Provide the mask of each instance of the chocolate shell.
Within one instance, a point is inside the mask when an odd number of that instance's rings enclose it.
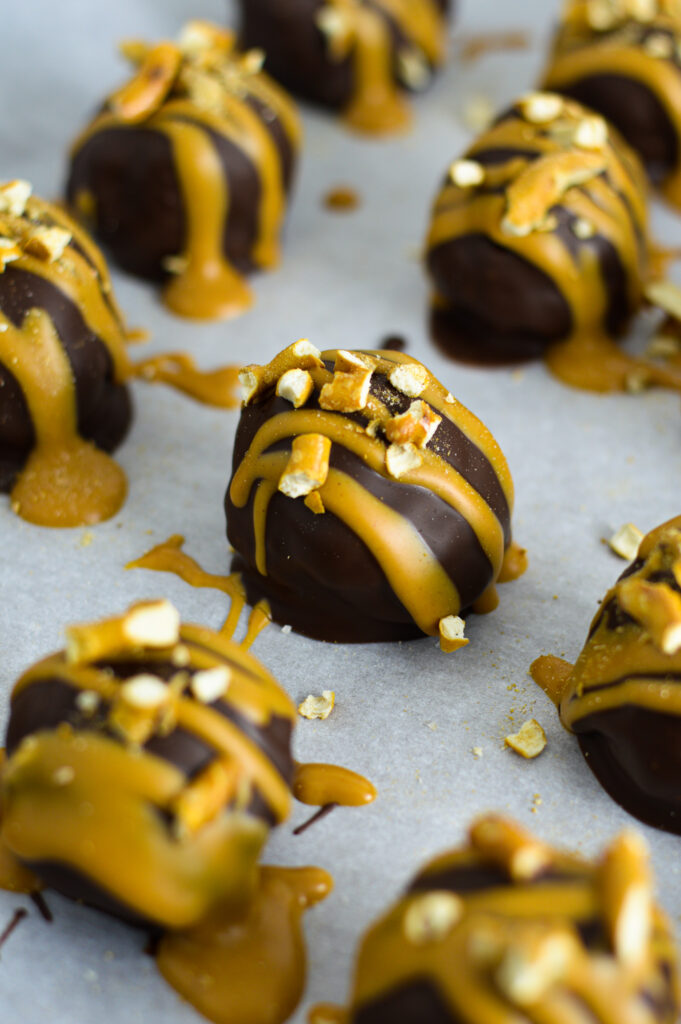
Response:
[[[399,352],[320,352],[305,340],[290,346],[265,367],[247,367],[242,376],[247,395],[235,441],[232,478],[225,501],[228,537],[236,553],[233,567],[241,572],[250,602],[266,597],[275,620],[314,638],[346,642],[393,640],[447,633],[447,625],[486,594],[491,598],[511,539],[512,481],[503,455],[489,431],[416,360]]]

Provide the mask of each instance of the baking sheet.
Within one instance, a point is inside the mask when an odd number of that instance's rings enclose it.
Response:
[[[624,566],[600,541],[629,519],[645,531],[680,511],[681,419],[678,396],[664,393],[603,397],[566,389],[536,363],[519,369],[479,370],[448,363],[429,343],[426,330],[427,287],[417,258],[430,203],[443,170],[471,138],[460,112],[472,95],[483,94],[498,107],[533,86],[555,7],[544,0],[509,5],[487,0],[462,0],[454,39],[489,30],[526,28],[532,35],[532,50],[488,56],[465,67],[455,60],[429,95],[418,101],[415,131],[405,138],[379,142],[353,138],[326,115],[304,111],[307,143],[280,271],[254,280],[258,303],[251,313],[229,324],[199,325],[166,314],[151,288],[113,271],[118,297],[131,323],[152,330],[148,352],[188,348],[204,367],[231,361],[266,361],[285,345],[304,335],[320,347],[375,347],[387,334],[400,333],[454,394],[490,426],[507,455],[517,487],[514,535],[530,552],[530,569],[519,582],[502,587],[500,607],[492,616],[469,619],[470,645],[454,656],[444,657],[432,639],[398,645],[333,646],[268,628],[253,649],[297,700],[328,687],[336,690],[337,707],[327,722],[300,722],[294,746],[299,759],[336,761],[370,776],[380,797],[366,810],[339,809],[297,839],[291,831],[310,814],[302,805],[272,837],[266,859],[276,864],[319,864],[334,873],[337,890],[306,918],[310,962],[307,996],[292,1021],[303,1024],[306,1008],[316,1000],[344,1000],[357,938],[425,859],[460,839],[472,815],[491,809],[507,811],[551,841],[596,852],[630,818],[602,792],[549,702],[526,675],[530,662],[544,651],[576,657],[599,599]],[[5,725],[8,693],[18,672],[59,645],[65,623],[111,614],[144,597],[166,596],[177,604],[184,618],[215,626],[223,620],[224,597],[210,591],[195,591],[170,576],[123,569],[125,563],[176,531],[186,534],[188,551],[215,573],[228,567],[222,505],[237,414],[212,411],[160,387],[133,384],[137,419],[118,456],[130,479],[130,498],[117,518],[92,530],[47,531],[21,522],[1,498],[0,714]],[[63,178],[65,149],[98,99],[126,75],[113,44],[126,35],[153,39],[174,34],[187,17],[225,18],[223,0],[2,1],[4,50],[0,67],[0,177],[29,177],[39,194],[55,195]],[[0,1018],[24,1024],[88,1024],[104,1014],[109,1024],[143,1021],[186,1024],[200,1019],[160,978],[151,959],[142,953],[145,937],[114,921],[47,892],[56,921],[47,926],[27,899],[0,892],[0,931],[19,905],[30,912],[4,947],[0,964]],[[644,828],[653,849],[663,902],[675,920],[681,914],[678,839]],[[545,725],[549,746],[537,761],[527,763],[502,746],[504,736],[533,714]],[[323,194],[338,183],[357,188],[362,208],[344,216],[321,208]],[[660,208],[654,212],[658,238],[679,245],[681,219]]]

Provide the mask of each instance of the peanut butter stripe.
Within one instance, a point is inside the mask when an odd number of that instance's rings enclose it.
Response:
[[[564,3],[562,21],[544,77],[544,87],[572,96],[606,116],[640,154],[653,181],[674,205],[681,206],[681,9],[675,0],[653,0],[643,3],[632,0],[568,0]]]
[[[126,43],[124,51],[138,69],[134,78],[110,98],[104,109],[74,145],[68,200],[94,227],[122,265],[145,276],[167,276],[163,299],[173,311],[183,316],[209,319],[237,315],[249,307],[253,298],[243,275],[247,269],[275,267],[279,260],[279,238],[293,166],[301,135],[296,110],[283,92],[261,71],[263,56],[256,51],[237,53],[232,35],[204,22],[189,22],[177,43],[163,42],[152,48],[142,43]],[[153,191],[174,198],[162,204]],[[151,196],[148,204],[141,201],[139,189]]]
[[[318,624],[327,607],[326,637],[338,639],[338,619],[355,619],[340,626],[343,638],[363,639],[363,627],[392,617],[397,629],[439,635],[441,621],[471,606],[507,570],[513,487],[503,454],[487,429],[445,390],[419,362],[402,353],[333,351],[320,354],[308,341],[298,341],[264,367],[249,367],[241,374],[247,396],[235,446],[234,471],[226,501],[228,530],[247,589],[267,597],[276,620],[322,637]],[[345,561],[356,567],[357,578],[333,580]]]
[[[269,826],[288,817],[294,768],[288,746],[296,709],[271,676],[244,649],[206,628],[179,624],[177,613],[167,602],[148,602],[133,606],[124,616],[69,630],[68,650],[43,660],[22,676],[14,688],[7,739],[7,763],[3,773],[3,841],[11,852],[49,884],[73,895],[80,883],[88,900],[136,921],[149,921],[176,928],[194,924],[215,907],[241,908],[254,890],[256,860]]]
[[[369,930],[359,949],[349,1009],[320,1006],[310,1013],[311,1024],[377,1024],[387,1020],[407,1024],[425,1021],[440,1024],[674,1024],[679,1007],[679,982],[677,954],[669,923],[654,902],[646,846],[636,834],[625,833],[613,842],[599,862],[592,864],[554,850],[508,820],[490,815],[474,823],[467,846],[439,857],[416,878],[403,898]]]
[[[587,641],[574,667],[551,657],[538,658],[530,671],[558,706],[562,723],[578,737],[587,762],[607,790],[624,807],[645,822],[675,833],[681,832],[681,801],[678,796],[681,775],[677,756],[681,739],[681,517],[675,518],[648,534],[642,542],[636,559],[605,597],[591,627]]]
[[[574,102],[551,93],[534,93],[520,100],[471,146],[463,158],[454,162],[435,203],[427,243],[428,265],[435,287],[435,305],[447,315],[472,356],[490,334],[506,359],[527,353],[530,342],[543,354],[550,369],[566,383],[599,392],[655,385],[681,389],[680,375],[622,352],[613,340],[643,303],[643,287],[650,272],[645,181],[636,157],[606,121]]]

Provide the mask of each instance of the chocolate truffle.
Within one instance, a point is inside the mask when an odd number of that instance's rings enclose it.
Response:
[[[513,487],[506,461],[491,433],[416,360],[399,352],[319,351],[305,339],[285,349],[268,366],[249,366],[242,372],[245,400],[236,437],[232,477],[226,497],[228,537],[237,555],[232,568],[241,572],[250,602],[266,597],[275,620],[309,636],[330,641],[361,642],[439,635],[445,649],[463,645],[461,613],[467,609],[490,610],[495,606],[494,582],[510,577],[508,558]]]
[[[598,111],[617,127],[628,142],[639,154],[653,183],[661,188],[668,199],[681,207],[681,7],[673,0],[567,0],[544,80],[544,87],[566,94]]]
[[[44,526],[75,526],[98,522],[115,514],[125,498],[127,487],[123,471],[107,456],[122,442],[131,421],[131,404],[125,381],[128,375],[125,325],[115,303],[104,258],[88,236],[62,209],[32,195],[29,183],[15,180],[0,187],[0,491],[11,493],[11,506],[21,517]]]
[[[342,1019],[350,1024],[518,1024],[526,1021],[557,1024],[674,1024],[679,1010],[679,969],[671,928],[654,901],[646,846],[636,833],[622,833],[595,864],[556,850],[505,819],[487,815],[472,825],[469,843],[434,860],[418,875],[399,902],[370,929],[360,945],[349,1008],[342,1017],[329,1007],[316,1007],[310,1018],[313,1024]]]
[[[446,52],[448,0],[342,0],[241,0],[241,46],[261,48],[266,55],[265,68],[286,87],[304,98],[342,112],[345,122],[353,128],[367,133],[387,133],[404,129],[410,122],[410,111],[404,93],[422,91],[428,86],[436,69],[444,60]]]
[[[243,274],[259,268],[272,268],[279,262],[279,238],[300,141],[300,126],[294,106],[284,92],[261,71],[262,53],[235,51],[233,35],[203,22],[190,22],[176,43],[164,42],[154,46],[134,42],[124,45],[124,52],[138,68],[132,80],[111,96],[73,148],[67,192],[69,203],[87,220],[118,263],[131,273],[164,283],[163,300],[175,312],[184,316],[208,319],[235,315],[250,307],[252,296]]]
[[[532,666],[532,675],[558,705],[563,726],[576,734],[587,763],[608,793],[630,813],[650,825],[681,835],[681,586],[681,516],[651,531],[642,542],[635,560],[606,595],[591,626],[587,641],[574,667],[556,658],[539,658]]]
[[[648,260],[646,189],[643,171],[635,155],[603,118],[556,94],[534,93],[514,104],[450,168],[434,205],[427,243],[427,266],[434,286],[436,309],[445,313],[454,333],[474,356],[492,344],[509,359],[544,354],[551,369],[567,383],[600,391],[621,387],[633,363],[620,357],[612,338],[621,332],[640,305]]]
[[[276,682],[252,655],[215,632],[195,625],[180,625],[178,613],[167,601],[137,604],[121,617],[69,629],[67,649],[38,663],[20,678],[13,691],[6,739],[7,761],[2,776],[2,842],[46,883],[65,894],[135,922],[178,929],[193,926],[215,908],[241,908],[252,897],[257,881],[257,859],[270,827],[288,817],[293,766],[289,744],[296,709]]]

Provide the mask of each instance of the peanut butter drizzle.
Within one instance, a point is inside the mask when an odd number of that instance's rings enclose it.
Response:
[[[678,63],[678,48],[681,41],[681,12],[669,4],[652,3],[648,12],[639,11],[635,19],[623,9],[612,11],[610,23],[598,29],[592,24],[594,0],[569,0],[564,4],[563,19],[544,78],[544,87],[560,91],[594,75],[619,75],[639,83],[655,97],[664,110],[677,140],[681,140],[681,70]],[[675,206],[681,206],[681,151],[674,166],[661,185],[662,194]],[[646,42],[653,32],[670,41],[669,52],[666,56],[646,48]]]
[[[207,572],[190,556],[181,549],[185,540],[182,535],[176,534],[156,546],[139,558],[127,564],[126,569],[143,569],[174,574],[192,587],[214,589],[223,592],[230,600],[230,609],[224,624],[219,632],[228,639],[233,636],[246,603],[245,592],[238,573],[223,576]]]
[[[491,52],[524,50],[529,48],[530,38],[527,32],[520,30],[510,30],[506,31],[482,33],[466,38],[461,45],[460,54],[461,60],[465,62],[472,62]]]
[[[503,563],[497,582],[502,583],[511,582],[521,577],[527,570],[529,563],[526,549],[522,548],[518,543],[512,542],[505,551]]]
[[[258,53],[236,54],[233,36],[205,23],[190,23],[177,45],[166,43],[152,49],[142,44],[127,45],[127,55],[143,65],[124,91],[134,98],[127,106],[117,101],[118,93],[110,100],[109,109],[97,117],[74,146],[74,153],[97,132],[123,125],[143,124],[146,130],[157,131],[170,138],[187,224],[184,251],[167,259],[172,276],[163,291],[164,302],[177,314],[202,320],[237,316],[252,305],[252,293],[242,274],[230,263],[223,246],[224,230],[233,198],[211,131],[233,142],[255,167],[262,187],[258,213],[258,234],[250,254],[254,263],[263,268],[275,267],[279,260],[279,238],[286,202],[281,156],[265,121],[248,102],[250,97],[261,101],[280,121],[294,151],[300,146],[301,130],[295,109],[286,95],[260,70],[262,60]],[[168,73],[160,90],[155,80],[149,81],[149,66],[160,61],[166,69],[176,66],[175,75]],[[196,25],[203,39],[197,42]],[[175,66],[170,61],[170,51],[175,55]]]
[[[405,130],[411,122],[411,114],[400,83],[395,80],[393,42],[390,21],[394,21],[400,31],[411,43],[411,49],[397,56],[404,62],[401,74],[407,86],[423,87],[430,77],[430,68],[443,62],[446,37],[446,19],[433,0],[375,0],[371,8],[358,0],[326,0],[326,7],[337,16],[327,31],[322,19],[320,24],[328,39],[328,51],[334,60],[351,59],[355,83],[354,95],[344,113],[344,120],[352,129],[373,134],[386,134]],[[409,81],[408,60],[416,63],[416,79]]]
[[[249,650],[257,638],[272,621],[272,617],[270,607],[267,601],[261,599],[253,608],[250,612],[246,634],[240,645],[245,650]]]
[[[330,764],[307,763],[296,765],[292,788],[295,798],[304,804],[323,807],[329,804],[353,807],[370,804],[376,799],[377,791],[374,785],[366,778],[346,768]]]
[[[515,114],[489,129],[469,150],[465,159],[473,161],[487,150],[513,148],[536,153],[536,158],[512,156],[504,163],[485,168],[481,186],[463,188],[450,181],[444,186],[436,202],[428,240],[429,250],[458,237],[479,233],[540,269],[554,284],[569,306],[572,322],[570,335],[547,348],[544,361],[557,378],[572,386],[600,392],[633,389],[633,382],[681,390],[681,375],[650,362],[627,355],[608,334],[606,326],[610,297],[604,271],[596,252],[585,239],[573,238],[579,252],[574,257],[560,232],[573,229],[554,224],[551,208],[557,204],[595,236],[607,239],[616,251],[626,275],[629,308],[634,311],[642,306],[644,282],[651,276],[648,253],[646,190],[642,172],[633,153],[610,131],[602,145],[587,149],[576,145],[577,130],[591,115],[578,104],[564,99],[556,116],[538,124],[522,113],[540,93],[517,104]]]
[[[38,878],[19,861],[2,840],[0,832],[0,890],[29,894],[38,891],[43,887]],[[6,760],[5,750],[0,750],[0,777]],[[2,806],[0,802],[0,830],[2,825]]]
[[[327,897],[333,886],[331,877],[319,868],[286,868],[262,867],[253,900],[241,916],[218,911],[190,930],[165,933],[156,956],[159,970],[176,991],[214,1024],[282,1024],[298,1005],[304,988],[306,959],[301,920],[304,911]]]
[[[648,534],[640,546],[636,571],[618,582],[606,595],[591,627],[589,637],[574,667],[556,658],[540,658],[531,667],[532,676],[557,704],[563,724],[569,731],[578,731],[580,721],[591,714],[628,704],[669,715],[681,715],[681,587],[681,517],[677,517]]]
[[[324,508],[342,520],[368,545],[397,596],[421,629],[427,634],[438,635],[439,620],[462,609],[460,598],[454,583],[408,519],[395,512],[342,471],[330,467],[324,483],[316,490]],[[266,529],[268,508],[287,463],[288,453],[267,451],[279,441],[307,434],[318,434],[356,454],[375,472],[390,479],[386,464],[386,443],[343,414],[317,408],[300,408],[271,417],[262,425],[235,473],[230,486],[230,498],[236,507],[245,507],[255,486],[256,492],[253,507],[256,564],[261,574],[266,575]],[[505,546],[502,526],[487,502],[435,449],[419,449],[420,464],[402,474],[399,481],[427,488],[460,513],[470,523],[492,567],[495,581],[504,566]],[[513,484],[502,452],[487,428],[455,399],[417,361],[405,353],[378,351],[360,353],[371,361],[373,373],[388,376],[397,366],[418,366],[425,374],[421,397],[442,417],[450,420],[483,452],[496,474],[510,508],[513,504]],[[318,359],[297,355],[294,344],[264,367],[246,367],[245,377],[257,380],[257,393],[271,387],[285,372],[298,367],[305,367],[318,391],[335,378],[321,363],[335,360],[337,352],[323,352]],[[360,412],[367,421],[391,419],[385,404],[370,394]]]
[[[225,366],[212,371],[201,371],[196,368],[195,360],[186,353],[166,353],[143,360],[131,366],[131,375],[152,383],[164,383],[204,404],[220,408],[229,409],[237,407],[240,401],[238,394],[238,366]]]
[[[310,1013],[310,1024],[338,1024],[362,1018],[363,1012],[416,986],[429,986],[444,1004],[443,1011],[462,1024],[504,1024],[528,1020],[540,1024],[674,1024],[679,1003],[677,956],[669,923],[654,902],[645,846],[636,834],[625,833],[613,842],[599,863],[590,864],[541,843],[515,824],[490,815],[473,824],[468,846],[439,857],[417,877],[414,887],[368,931],[361,943],[348,1010],[321,1004]],[[578,929],[588,921],[603,937],[584,941]],[[639,899],[639,911],[624,923],[628,899]],[[647,1004],[646,991],[660,995],[654,1006]],[[465,878],[470,871],[473,883],[469,891]]]

